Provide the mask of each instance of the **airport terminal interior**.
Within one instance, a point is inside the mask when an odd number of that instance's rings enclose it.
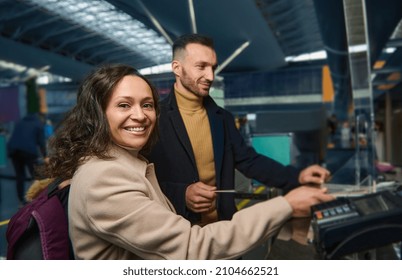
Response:
[[[168,95],[174,82],[170,63],[172,42],[182,34],[197,33],[208,35],[214,40],[218,63],[210,94],[217,104],[233,114],[238,128],[248,144],[258,151],[284,164],[302,168],[316,163],[331,171],[331,179],[326,184],[330,192],[358,205],[360,219],[342,219],[344,227],[332,228],[324,222],[315,221],[317,213],[325,213],[325,209],[313,209],[312,217],[290,220],[271,241],[247,254],[243,259],[314,259],[331,258],[370,259],[401,259],[402,219],[402,1],[396,0],[111,0],[0,0],[0,259],[6,259],[7,243],[5,236],[9,219],[20,209],[15,186],[15,173],[6,149],[6,145],[17,121],[29,113],[41,113],[46,129],[46,138],[50,138],[65,114],[74,106],[78,87],[84,76],[97,66],[108,63],[122,63],[132,65],[153,82],[162,100]],[[239,210],[259,201],[280,195],[281,191],[248,178],[236,172],[236,203]],[[329,245],[330,239],[344,234],[341,247],[334,249]],[[388,207],[379,194],[385,192],[393,195],[394,206]],[[35,178],[26,178],[25,189],[29,187]],[[363,233],[359,230],[369,224],[371,228]]]

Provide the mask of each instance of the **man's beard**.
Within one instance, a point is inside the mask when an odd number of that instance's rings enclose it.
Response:
[[[205,94],[199,90],[196,83],[191,79],[189,77],[184,69],[183,70],[182,76],[180,79],[181,83],[185,89],[197,96],[200,97],[204,97],[209,95],[209,90],[208,88],[208,92]]]

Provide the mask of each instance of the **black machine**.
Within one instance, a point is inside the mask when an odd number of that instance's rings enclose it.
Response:
[[[355,253],[384,246],[402,240],[402,191],[391,191],[387,190],[358,197],[341,197],[333,201],[319,204],[312,207],[312,225],[314,232],[314,242],[318,253],[327,259],[336,259],[348,254]]]

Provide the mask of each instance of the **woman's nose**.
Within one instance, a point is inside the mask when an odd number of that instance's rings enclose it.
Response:
[[[133,106],[131,112],[130,118],[133,119],[141,120],[145,119],[145,115],[141,107],[139,106]]]

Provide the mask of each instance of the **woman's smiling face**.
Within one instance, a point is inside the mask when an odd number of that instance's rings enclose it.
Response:
[[[154,101],[151,88],[142,78],[132,75],[124,77],[118,84],[113,92],[106,108],[106,113],[111,133],[112,140],[118,145],[131,150],[140,150],[147,142],[151,133],[154,128],[156,120],[156,114],[154,106]]]

